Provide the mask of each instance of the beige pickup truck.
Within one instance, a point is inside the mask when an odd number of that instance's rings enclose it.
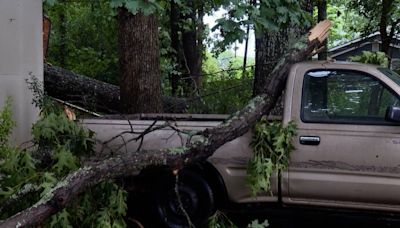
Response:
[[[284,124],[294,120],[298,129],[294,142],[296,148],[292,153],[288,170],[273,178],[271,191],[253,197],[246,182],[247,161],[253,155],[250,146],[251,132],[224,145],[205,163],[191,167],[182,172],[180,185],[181,199],[188,213],[196,223],[202,223],[215,208],[222,206],[227,202],[240,203],[278,203],[284,206],[298,205],[394,212],[400,212],[400,76],[387,69],[376,66],[342,62],[310,62],[293,65],[288,78],[285,92],[283,116],[279,118]],[[144,185],[150,193],[150,202],[154,205],[155,216],[171,228],[186,225],[186,219],[179,208],[174,187],[174,179],[155,167],[138,176],[151,181]],[[127,120],[93,119],[83,120],[82,124],[96,132],[98,140],[103,142],[123,131],[129,131],[131,127],[139,132],[155,122],[152,115],[140,115],[130,119],[130,125]],[[166,119],[174,119],[177,127],[183,130],[200,130],[218,125],[226,117],[211,115],[158,115]],[[142,143],[142,149],[155,149],[178,146],[186,140],[170,129],[163,129],[147,135]],[[127,134],[105,147],[98,144],[98,151],[105,153],[130,150],[136,150],[140,142],[130,142],[134,135]],[[159,121],[155,125],[162,125],[165,121]]]

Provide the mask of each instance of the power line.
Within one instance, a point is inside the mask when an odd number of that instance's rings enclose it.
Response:
[[[212,73],[200,74],[199,77],[201,77],[215,75],[227,72],[229,72],[243,70],[243,67],[239,67],[237,68],[232,68],[224,70],[213,72]],[[248,68],[253,68],[257,66],[271,64],[275,64],[279,61],[269,61],[263,64],[255,64],[247,66],[245,67]],[[180,78],[180,80],[186,80],[191,79],[194,77],[191,75],[189,76]]]
[[[167,108],[167,110],[171,110],[177,106],[181,105],[182,104],[192,103],[198,100],[200,100],[206,97],[207,97],[218,94],[235,89],[240,88],[247,86],[252,83],[252,80],[250,80],[246,83],[244,83],[242,82],[235,85],[218,90],[215,90],[206,94],[197,96],[184,101],[178,102],[171,105]]]

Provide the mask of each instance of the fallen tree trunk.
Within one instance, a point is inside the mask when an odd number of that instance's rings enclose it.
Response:
[[[282,59],[271,74],[269,86],[265,89],[265,93],[252,99],[245,108],[217,127],[204,130],[201,134],[201,140],[197,140],[188,147],[175,148],[173,154],[170,149],[153,151],[143,151],[117,156],[104,161],[98,162],[90,166],[82,168],[69,175],[38,203],[31,207],[15,215],[0,223],[0,227],[19,227],[34,226],[40,224],[48,217],[65,208],[72,199],[84,191],[88,187],[107,179],[111,179],[130,175],[139,171],[148,166],[155,165],[164,165],[169,167],[173,170],[178,170],[186,165],[205,160],[214,153],[214,151],[224,144],[246,133],[262,116],[267,114],[271,111],[282,91],[285,84],[288,72],[292,64],[305,60],[312,55],[312,53],[320,47],[322,41],[326,39],[330,23],[326,21],[319,24],[313,29],[308,37],[306,36],[295,45]]]
[[[118,86],[107,83],[88,77],[74,73],[60,67],[44,64],[44,86],[48,95],[77,105],[90,110],[95,110],[100,112],[113,113],[120,113],[120,90]],[[186,99],[182,98],[170,97],[163,96],[163,104],[164,112],[171,113],[182,113],[186,111],[187,107]]]

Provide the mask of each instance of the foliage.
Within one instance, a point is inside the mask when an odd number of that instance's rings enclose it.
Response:
[[[256,34],[261,34],[265,31],[278,31],[280,27],[288,26],[290,24],[309,24],[310,19],[307,14],[302,11],[300,5],[300,1],[285,0],[269,1],[250,1],[236,0],[232,1],[220,0],[219,1],[215,1],[227,11],[224,16],[224,17],[217,20],[217,25],[211,29],[214,31],[219,30],[219,37],[215,44],[215,52],[220,53],[236,41],[243,42],[246,36],[245,28],[249,25],[256,31]]]
[[[399,9],[400,5],[400,1],[396,0],[381,0],[377,1],[367,0],[356,0],[352,1],[348,1],[344,3],[348,9],[355,11],[359,15],[364,19],[364,23],[358,25],[353,27],[352,30],[356,32],[361,32],[364,37],[368,36],[372,33],[379,31],[380,36],[381,40],[380,50],[384,52],[389,55],[390,53],[390,45],[392,42],[392,38],[396,36],[399,32],[400,13]],[[336,0],[339,1],[343,3],[343,0]]]
[[[388,67],[389,61],[385,53],[381,52],[377,52],[363,51],[362,55],[357,56],[353,56],[348,59],[353,62],[358,62],[362,63],[369,64],[379,65],[383,67]]]
[[[264,117],[254,128],[252,141],[250,145],[253,150],[253,156],[249,161],[247,170],[248,176],[247,180],[254,196],[261,191],[269,191],[271,186],[270,179],[273,174],[277,172],[278,174],[283,170],[287,169],[289,164],[290,153],[294,148],[292,144],[292,139],[296,131],[296,126],[291,122],[285,127],[279,122],[270,122]]]
[[[35,187],[31,184],[30,186],[25,185],[25,180],[34,177],[35,162],[30,154],[11,145],[9,141],[9,138],[15,123],[12,119],[11,100],[9,97],[0,113],[0,120],[1,124],[0,131],[0,206],[8,198],[22,191],[28,191]],[[4,218],[3,216],[7,215],[7,212],[1,214],[0,219]],[[12,209],[18,209],[19,205],[14,205]],[[21,203],[25,207],[27,203],[21,202]]]
[[[381,26],[382,19],[384,19],[388,22],[384,25],[390,28],[394,25],[394,29],[398,30],[398,21],[400,17],[400,13],[398,9],[400,6],[400,2],[396,0],[394,1],[378,0],[380,1],[366,0],[356,0],[352,1],[347,1],[346,8],[355,10],[358,14],[364,17],[369,23],[364,23],[364,27],[354,27],[355,30],[362,31],[369,33],[379,31],[379,26]],[[383,6],[384,2],[390,4],[384,7]],[[383,12],[384,9],[388,12]],[[399,31],[394,31],[397,33]]]
[[[7,98],[7,99],[4,106],[2,111],[0,113],[0,146],[6,146],[6,145],[8,142],[8,137],[10,136],[12,129],[15,125],[16,124],[15,121],[12,120],[12,102],[11,98]]]
[[[143,0],[134,0],[136,1],[128,0],[110,0],[111,7],[116,8],[120,7],[124,7],[130,12],[133,14],[142,13],[147,16],[151,14],[157,13],[158,11],[162,11],[162,7],[160,3],[160,1],[152,0],[147,0],[149,1]]]
[[[52,99],[48,96],[44,90],[44,86],[42,82],[38,80],[38,78],[33,75],[32,74],[30,79],[26,79],[26,82],[28,86],[28,89],[32,91],[33,95],[33,99],[32,102],[35,106],[36,107],[40,109],[42,115],[46,116],[50,114],[51,113],[55,113],[59,114],[63,111],[58,107],[56,106]]]
[[[214,215],[209,218],[208,223],[208,227],[211,228],[237,228],[237,227],[225,214],[220,211],[216,211]]]
[[[118,84],[118,73],[117,34],[117,29],[115,17],[116,13],[107,0],[98,0],[96,1],[77,1],[79,2],[59,1],[47,2],[44,6],[44,14],[49,17],[52,23],[47,62],[90,77],[110,83]],[[62,26],[65,26],[65,33],[62,32]],[[64,21],[60,16],[64,14]]]
[[[203,66],[203,85],[199,92],[199,96],[190,104],[189,111],[191,113],[208,113],[227,114],[238,111],[246,105],[252,94],[252,82],[253,68],[247,68],[243,75],[242,63],[243,59],[238,57],[234,58],[232,53],[226,52],[217,59],[208,54],[205,62]],[[250,60],[248,64],[253,64],[255,60]]]
[[[266,220],[262,223],[261,224],[258,220],[254,220],[253,222],[248,225],[248,228],[264,228],[269,227],[269,224],[267,220]]]
[[[0,180],[0,210],[4,210],[1,205],[7,205],[7,211],[2,211],[0,219],[6,218],[32,205],[42,199],[42,201],[51,197],[51,190],[57,183],[62,182],[66,175],[82,166],[84,158],[93,152],[93,133],[67,118],[59,107],[53,104],[49,107],[55,112],[43,111],[40,120],[32,126],[33,142],[35,146],[24,149],[11,147],[8,142],[7,138],[14,124],[11,118],[11,104],[9,100],[0,113],[0,122],[5,124],[0,127]],[[126,225],[123,219],[126,213],[127,207],[126,203],[127,193],[113,181],[106,181],[90,188],[90,189],[73,201],[70,206],[52,217],[45,223],[43,227],[125,227]],[[44,94],[35,94],[35,101],[39,107],[46,109],[49,105],[41,102],[47,102],[51,99],[40,97]],[[40,86],[32,82],[29,87],[41,90]],[[16,200],[13,204],[7,203]]]
[[[209,218],[208,223],[208,227],[211,228],[235,228],[239,227],[235,225],[224,213],[220,211],[216,211],[214,215]],[[246,227],[251,228],[264,228],[269,227],[269,225],[268,220],[266,220],[262,223],[259,222],[257,218],[256,220],[254,220]]]
[[[332,47],[339,45],[354,39],[361,35],[362,31],[358,29],[364,27],[368,22],[368,20],[361,16],[354,10],[349,8],[344,1],[335,0],[331,0],[327,6],[327,16],[329,20],[333,22],[330,31],[330,35],[328,40],[329,42],[329,46]],[[315,10],[315,18],[317,14]]]

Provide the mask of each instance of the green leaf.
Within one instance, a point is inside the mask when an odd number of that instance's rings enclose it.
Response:
[[[125,4],[126,0],[110,0],[110,5],[112,8],[116,8],[124,6],[124,2]]]
[[[267,221],[266,219],[263,223],[259,223],[258,219],[257,219],[253,221],[248,225],[248,228],[264,228],[269,227],[268,219]]]
[[[54,156],[54,160],[56,161],[55,165],[52,168],[56,170],[58,174],[64,174],[77,169],[78,167],[77,160],[75,156],[69,150],[64,147],[59,146],[55,152]]]
[[[47,4],[51,6],[53,6],[59,1],[55,0],[43,0],[42,2],[45,4]]]
[[[42,183],[38,186],[43,189],[40,196],[42,197],[49,193],[56,184],[58,180],[57,179],[54,174],[54,173],[49,172],[45,172],[42,178]]]
[[[0,196],[3,198],[7,198],[14,194],[15,191],[16,190],[10,187],[6,187],[5,189],[0,188]]]
[[[0,111],[0,145],[4,145],[8,144],[8,138],[10,135],[14,126],[16,125],[16,123],[12,118],[12,99],[8,96],[3,107]]]
[[[174,154],[172,155],[180,154],[184,154],[187,150],[188,148],[184,146],[180,147],[176,147],[170,148],[168,149],[169,153]]]
[[[127,1],[125,4],[126,9],[133,14],[139,13],[137,12],[140,10],[139,3],[138,1]]]
[[[35,163],[33,158],[32,158],[30,153],[26,151],[23,151],[18,154],[20,154],[19,165],[21,167],[20,172],[22,172],[26,174],[27,175],[32,175],[35,171]]]
[[[65,209],[63,210],[57,214],[52,216],[51,219],[50,227],[54,227],[59,228],[57,227],[68,228],[73,228],[73,227],[70,222],[69,218],[70,216],[67,210]]]

